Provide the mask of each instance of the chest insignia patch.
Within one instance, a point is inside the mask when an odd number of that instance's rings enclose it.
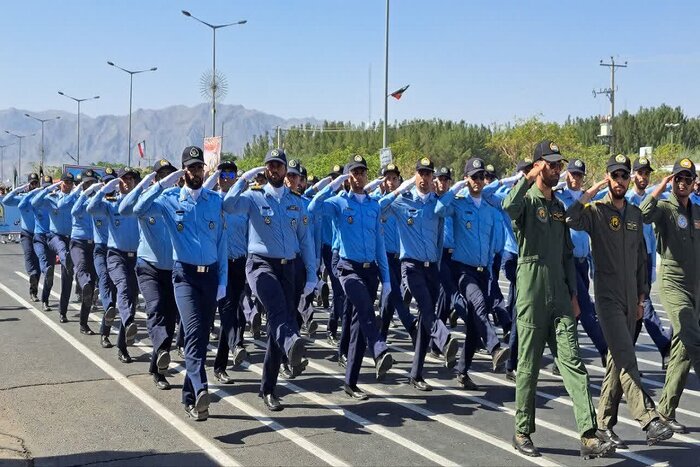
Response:
[[[214,230],[215,226],[215,223],[212,221],[210,221],[208,225],[210,230]]]
[[[677,224],[679,228],[683,229],[687,228],[688,224],[688,220],[686,216],[681,214],[682,215],[679,215],[677,220]]]
[[[547,222],[547,218],[548,218],[547,214],[547,210],[543,207],[539,207],[538,209],[537,207],[536,213],[537,219],[541,222]]]
[[[178,232],[182,232],[184,229],[184,224],[182,222],[178,222],[176,226],[176,228]]]
[[[271,223],[271,217],[267,216],[264,219],[265,224],[270,225]]]
[[[615,215],[614,215],[610,218],[609,222],[609,226],[611,230],[615,231],[619,231],[621,226],[621,220],[619,216]]]

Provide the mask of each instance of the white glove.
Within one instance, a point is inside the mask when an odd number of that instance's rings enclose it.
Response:
[[[382,285],[381,298],[380,303],[385,303],[385,302],[388,298],[388,297],[392,290],[391,285],[388,281],[387,283],[382,283]]]
[[[146,175],[143,178],[139,183],[140,188],[141,187],[145,187],[149,186],[156,176],[156,172],[151,172]]]
[[[322,189],[332,181],[332,176],[328,176],[320,180],[315,184],[311,187],[317,192]]]
[[[260,166],[262,167],[257,167],[249,170],[244,173],[240,178],[248,182],[252,180],[261,172],[265,170],[265,166]]]
[[[561,181],[552,189],[555,190],[560,190],[566,188],[567,185],[566,181]]]
[[[342,186],[345,181],[349,179],[349,175],[348,174],[344,174],[335,178],[329,185],[331,189],[332,193],[336,191]]]
[[[180,178],[185,174],[185,170],[179,170],[172,173],[159,181],[160,185],[164,188],[169,188],[177,184]]]
[[[416,177],[411,177],[410,179],[406,180],[400,185],[396,191],[400,194],[410,190],[415,184],[416,183],[415,178]]]
[[[221,170],[217,170],[207,178],[203,184],[203,187],[209,189],[213,189],[217,182],[221,173]]]
[[[453,185],[450,189],[450,191],[457,193],[466,185],[467,181],[465,180],[460,180],[453,184]]]
[[[110,193],[116,190],[116,189],[119,185],[121,180],[118,178],[116,178],[112,180],[103,185],[102,189],[101,187],[101,192],[106,193]]]
[[[222,299],[226,296],[226,286],[224,285],[218,285],[217,290],[216,300],[218,301]]]
[[[83,194],[88,195],[89,195],[96,191],[104,186],[104,183],[100,182],[99,183],[95,183],[83,191]]]
[[[51,185],[47,187],[47,191],[53,191],[57,189],[62,183],[63,182],[59,180],[59,181],[54,183]]]
[[[365,184],[364,190],[365,192],[370,193],[374,191],[380,184],[384,182],[385,178],[381,177],[370,182],[366,185]]]
[[[316,287],[316,282],[314,281],[310,281],[312,282],[306,282],[305,286],[304,287],[302,297],[306,297],[314,291]]]
[[[30,185],[31,184],[28,183],[18,186],[12,190],[7,194],[15,194],[15,193],[27,191]]]
[[[500,182],[502,186],[511,186],[518,182],[524,175],[524,173],[520,171],[518,173],[513,176],[501,179]]]

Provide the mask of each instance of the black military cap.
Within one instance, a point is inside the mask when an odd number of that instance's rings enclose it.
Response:
[[[301,166],[300,164],[300,173],[301,177],[303,177],[307,178],[308,176],[307,168],[305,166]]]
[[[108,168],[105,168],[105,175],[103,176],[101,182],[106,183],[116,178],[116,173],[114,169],[110,167],[106,167]]]
[[[36,173],[30,173],[28,176],[28,182],[40,181],[39,180],[39,175]]]
[[[443,166],[439,168],[436,172],[437,177],[445,177],[449,179],[450,180],[452,180],[452,170],[448,167]]]
[[[687,158],[682,159],[678,160],[674,163],[672,174],[675,175],[686,172],[690,176],[694,178],[696,177],[696,171],[695,164],[691,160]]]
[[[53,184],[53,180],[51,176],[47,175],[44,175],[42,179],[41,186],[43,188],[44,188],[52,184]]]
[[[266,164],[269,162],[278,162],[287,165],[287,158],[284,150],[280,149],[270,149],[267,153],[264,159],[264,163]]]
[[[339,165],[334,165],[328,175],[334,178],[340,175],[343,171],[343,167]]]
[[[129,167],[125,167],[123,168],[122,168],[117,172],[118,178],[122,178],[128,175],[130,175],[137,179],[141,178],[139,173],[136,169]]]
[[[390,163],[381,168],[380,175],[382,176],[386,176],[388,172],[392,172],[396,173],[397,176],[400,176],[400,171],[396,165],[392,163]]]
[[[301,168],[300,161],[299,161],[295,159],[290,159],[287,164],[287,172],[288,174],[292,174],[301,175]]]
[[[578,173],[584,175],[585,175],[586,171],[586,166],[582,159],[573,159],[568,163],[567,167],[567,171],[570,173]]]
[[[552,141],[548,140],[544,140],[537,144],[535,148],[533,158],[533,162],[536,162],[540,160],[544,160],[548,162],[555,162],[565,160],[560,152],[558,145]]]
[[[81,174],[81,181],[97,181],[97,176],[93,170],[91,169],[85,169]]]
[[[480,172],[485,172],[485,164],[482,158],[469,158],[465,165],[464,174],[468,176],[474,175]]]
[[[319,180],[320,179],[316,176],[313,176],[309,181],[310,184],[314,184],[318,182]]]
[[[204,155],[202,149],[198,147],[194,146],[188,146],[183,150],[181,159],[182,167],[187,167],[191,165],[199,163],[204,164]]]
[[[416,169],[417,171],[424,170],[428,170],[434,172],[434,164],[431,160],[431,159],[427,157],[423,157],[418,161],[416,165]]]
[[[529,172],[532,168],[534,162],[530,159],[527,158],[517,163],[516,168],[516,172],[525,171]]]
[[[348,174],[351,171],[356,168],[363,168],[367,169],[367,165],[366,161],[362,156],[358,154],[358,155],[351,156],[350,160],[345,167]]]
[[[75,177],[69,172],[64,172],[61,176],[61,181],[70,182],[75,182]]]
[[[160,159],[153,164],[152,170],[153,172],[157,172],[160,170],[168,168],[175,170],[177,170],[175,168],[168,160],[164,159]]]
[[[488,177],[489,176],[493,178],[497,178],[497,174],[496,173],[495,168],[492,164],[488,164],[485,166],[485,170]]]
[[[629,173],[631,170],[631,163],[630,159],[626,156],[622,154],[615,155],[617,156],[612,156],[608,159],[606,168],[607,172],[612,173],[618,170],[622,170]]]
[[[652,167],[651,166],[650,160],[646,157],[640,157],[636,159],[635,160],[632,167],[634,172],[636,172],[640,170],[649,170],[650,172],[654,171]]]
[[[227,171],[236,172],[238,171],[237,165],[232,161],[223,161],[217,166],[217,170],[223,171]]]

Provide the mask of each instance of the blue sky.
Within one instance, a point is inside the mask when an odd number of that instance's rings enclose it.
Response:
[[[159,71],[134,77],[134,108],[160,108],[176,104],[193,105],[201,102],[199,83],[202,73],[211,68],[211,30],[180,14],[182,8],[212,24],[247,19],[249,23],[217,32],[217,69],[227,76],[229,90],[224,101],[286,117],[312,117],[360,122],[368,120],[368,100],[371,86],[372,120],[382,117],[384,46],[384,0],[191,1],[163,0],[78,1],[3,1],[0,22],[2,27],[0,108],[16,107],[33,111],[52,109],[75,111],[75,103],[57,95],[58,89],[80,98],[100,94],[101,100],[84,104],[82,111],[91,115],[128,113],[129,75],[106,65],[107,59],[132,70],[157,66]],[[665,104],[682,106],[690,116],[700,115],[700,93],[696,92],[700,67],[699,1],[541,1],[393,0],[391,4],[389,91],[411,83],[401,102],[390,99],[389,119],[443,118],[490,124],[540,114],[547,120],[563,120],[568,115],[606,114],[609,101],[603,96],[593,99],[591,89],[609,86],[609,70],[598,65],[600,59],[628,60],[629,68],[618,71],[618,110]],[[368,83],[370,64],[373,78]]]

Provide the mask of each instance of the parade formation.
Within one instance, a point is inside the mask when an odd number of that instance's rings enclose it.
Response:
[[[285,408],[276,393],[278,378],[294,379],[309,367],[309,336],[325,330],[327,343],[337,350],[337,363],[345,369],[344,394],[359,403],[370,396],[357,385],[365,354],[373,359],[375,380],[382,380],[394,364],[388,343],[388,330],[396,315],[414,347],[408,382],[417,391],[433,390],[422,374],[428,353],[454,374],[454,388],[480,390],[468,374],[476,351],[490,356],[494,372],[505,369],[505,377],[515,383],[515,423],[511,445],[524,456],[540,456],[531,436],[535,431],[535,398],[544,345],[548,345],[571,400],[583,458],[607,457],[628,444],[614,432],[622,397],[650,446],[687,431],[676,414],[691,367],[700,375],[699,279],[700,275],[700,207],[694,185],[698,173],[692,160],[681,158],[657,186],[648,186],[652,167],[648,159],[615,155],[608,159],[605,178],[584,191],[585,160],[567,160],[553,140],[537,143],[532,159],[520,161],[510,177],[499,178],[490,164],[479,158],[470,158],[459,177],[449,167],[436,167],[428,155],[417,160],[414,173],[402,173],[394,163],[383,166],[377,179],[369,174],[365,155],[353,155],[344,166],[331,167],[328,176],[310,186],[301,160],[289,159],[283,148],[269,150],[262,166],[243,172],[231,160],[207,168],[201,148],[186,146],[177,164],[161,158],[146,174],[132,168],[106,169],[102,177],[89,168],[76,177],[66,172],[59,181],[34,173],[1,200],[7,206],[18,206],[29,299],[53,313],[49,300],[56,266],[60,268],[61,287],[56,320],[70,327],[67,310],[74,283],[80,299],[79,327],[87,345],[116,348],[115,357],[125,365],[133,362],[129,351],[139,331],[134,318],[142,296],[152,348],[148,370],[157,389],[169,390],[168,369],[173,358],[182,358],[186,372],[181,398],[187,418],[204,422],[215,411],[208,388],[207,352],[215,322],[219,323],[217,354],[211,374],[221,385],[235,382],[230,373],[249,357],[245,333],[267,340],[259,395],[270,412]],[[657,405],[644,387],[634,348],[643,325],[657,346],[667,376]],[[597,408],[593,405],[588,372],[580,356],[577,331],[579,321],[600,354],[606,371]],[[660,296],[673,328],[662,327],[649,297],[659,253]],[[93,308],[103,314],[97,333],[87,323]],[[502,269],[510,285],[508,296],[502,296],[497,280]],[[330,311],[323,329],[314,318],[315,309]],[[461,320],[466,338],[461,343],[453,331]],[[594,280],[595,300],[589,294],[589,275]]]

